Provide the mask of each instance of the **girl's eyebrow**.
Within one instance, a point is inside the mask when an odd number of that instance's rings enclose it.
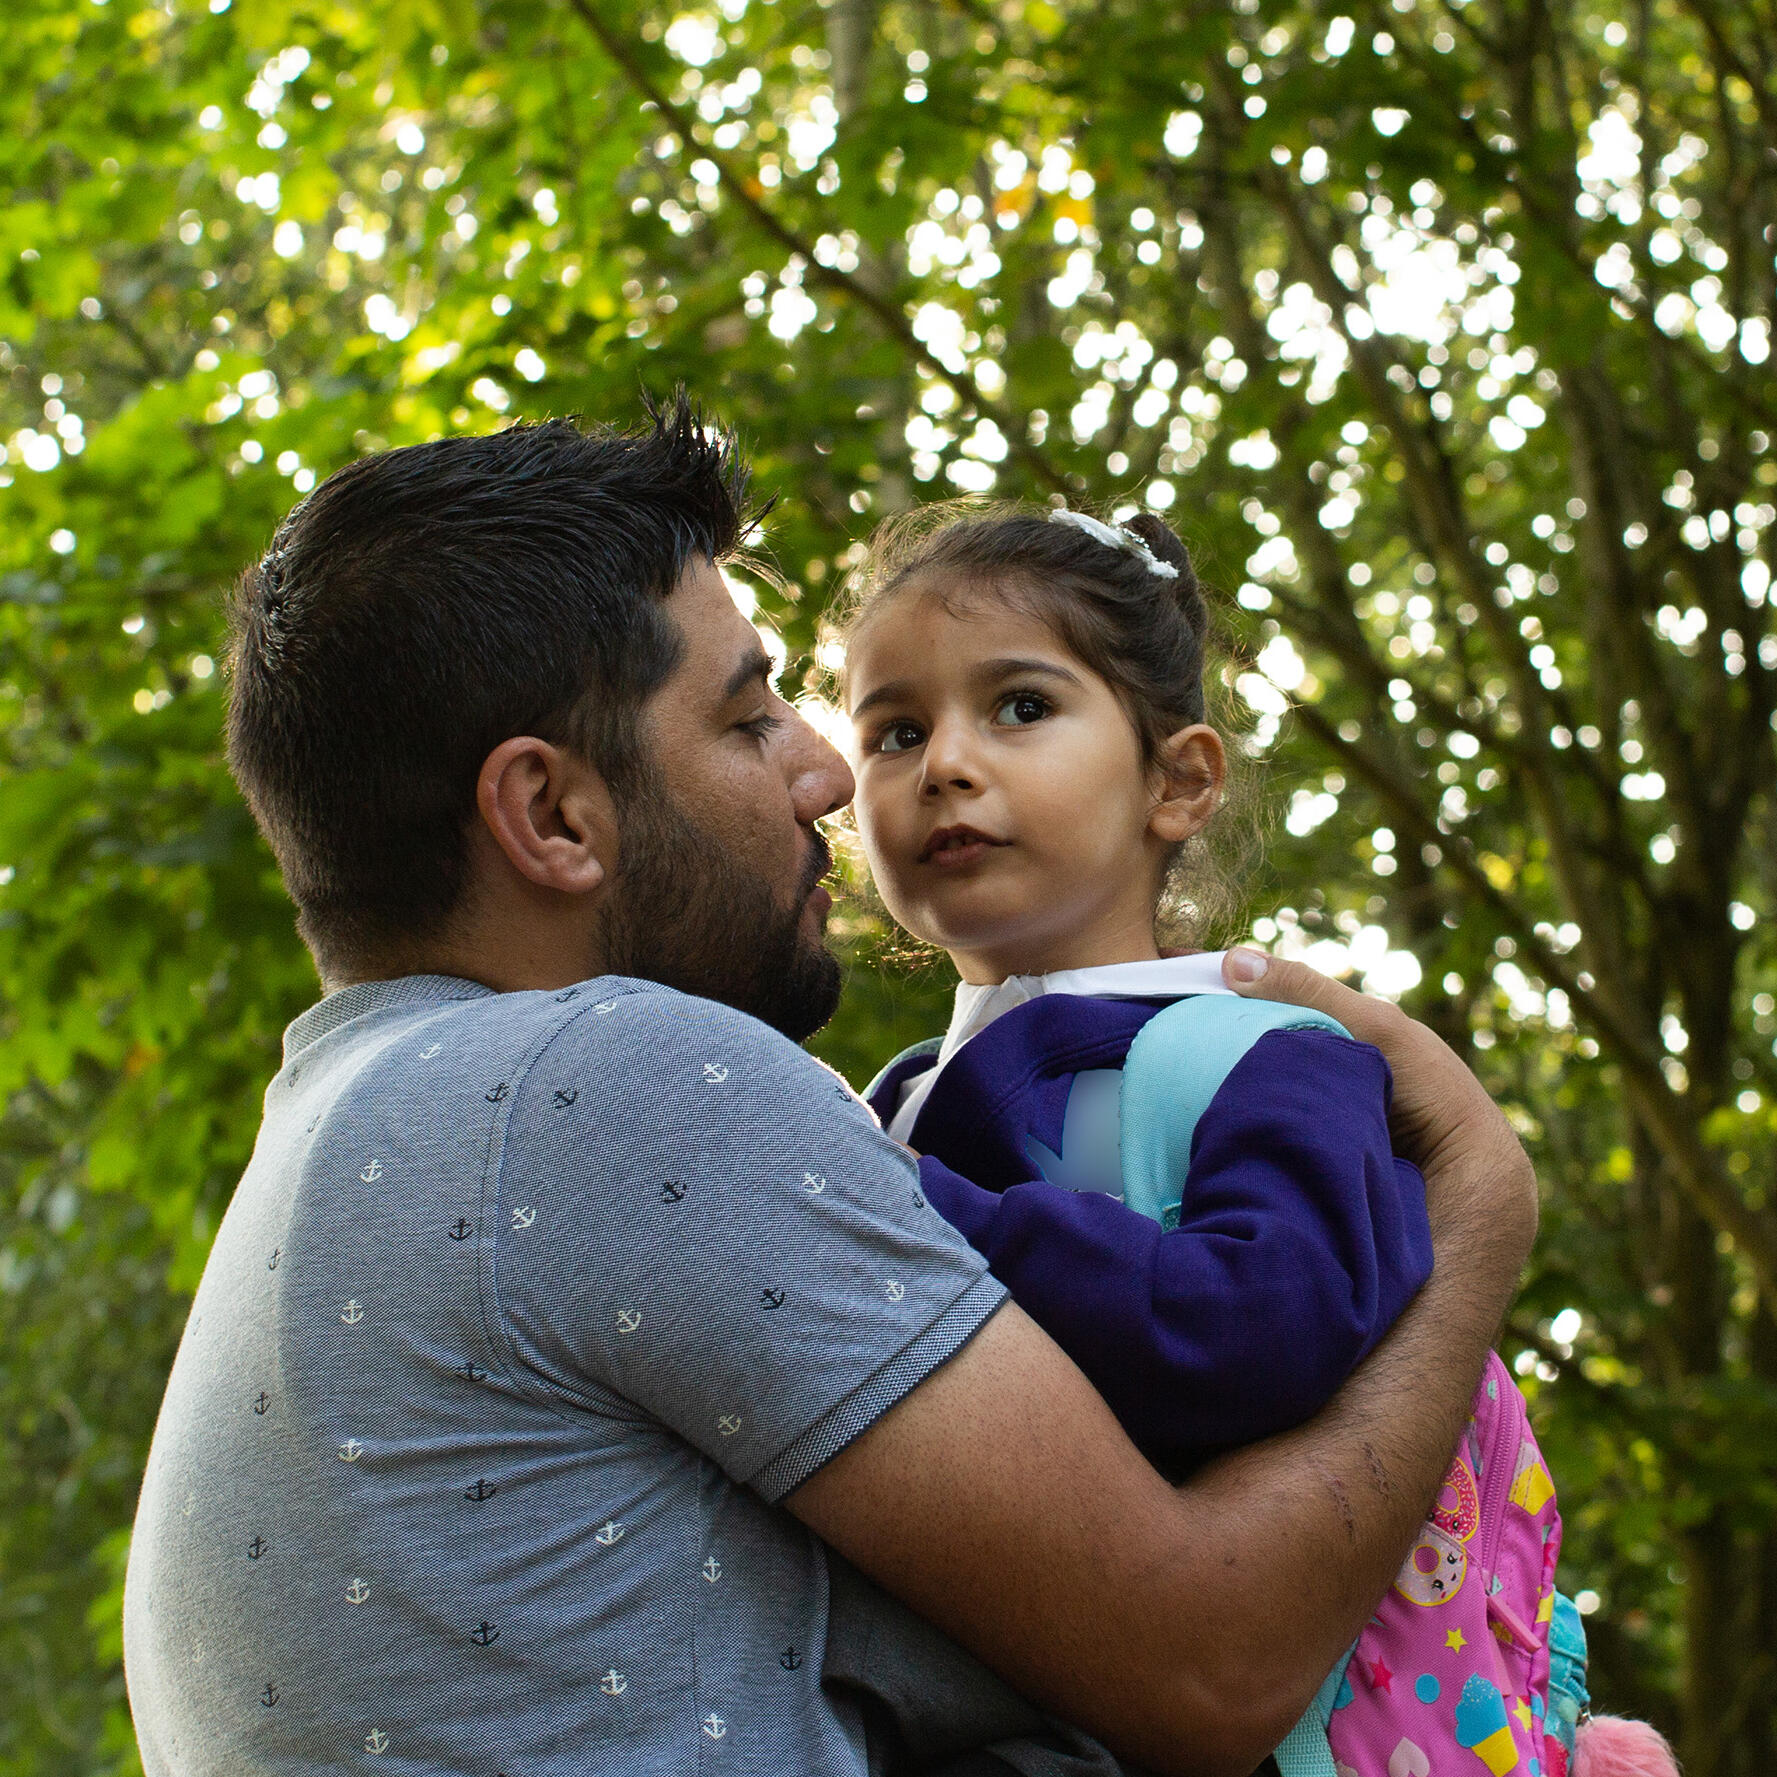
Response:
[[[1078,687],[1082,682],[1077,675],[1065,667],[1051,661],[1024,657],[999,657],[982,663],[970,673],[970,678],[979,684],[990,685],[1015,676],[1043,675]],[[853,706],[850,713],[853,720],[859,719],[869,710],[882,704],[901,701],[913,694],[913,685],[905,680],[888,682],[871,691]]]
[[[1077,675],[1065,667],[1051,661],[1018,657],[1002,657],[985,662],[970,675],[981,682],[992,682],[1009,677],[1032,674],[1046,675],[1076,686],[1082,683]]]
[[[864,712],[880,704],[900,701],[909,695],[911,688],[907,681],[893,681],[878,687],[863,698],[851,708],[850,715],[854,720],[862,716]]]

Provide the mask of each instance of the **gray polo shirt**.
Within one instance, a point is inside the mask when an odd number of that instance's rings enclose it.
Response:
[[[914,1166],[838,1077],[750,1017],[640,981],[606,978],[554,993],[497,994],[462,980],[419,976],[336,992],[291,1025],[254,1156],[221,1227],[169,1383],[144,1481],[125,1591],[125,1651],[131,1700],[148,1777],[351,1771],[497,1777],[718,1772],[824,1777],[866,1769],[862,1723],[818,1682],[829,1595],[824,1546],[776,1503],[955,1352],[1004,1299],[981,1260],[923,1200]]]

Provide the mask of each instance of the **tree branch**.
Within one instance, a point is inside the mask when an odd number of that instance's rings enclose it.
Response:
[[[701,138],[695,112],[670,98],[626,40],[589,0],[568,0],[571,7],[634,89],[666,117],[687,143],[696,142],[703,155],[716,166],[723,187],[754,226],[806,263],[805,279],[855,302],[873,317],[883,330],[932,376],[950,386],[967,408],[993,421],[1007,441],[1013,454],[1043,486],[1060,493],[1069,491],[1070,479],[1030,442],[1028,420],[984,396],[965,372],[952,370],[933,358],[916,336],[901,306],[853,275],[818,262],[813,244],[788,224],[759,196],[759,182],[748,175],[733,156]]]

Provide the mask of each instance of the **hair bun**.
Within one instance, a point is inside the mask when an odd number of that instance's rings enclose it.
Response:
[[[1172,584],[1176,601],[1197,634],[1202,635],[1208,624],[1208,610],[1186,546],[1165,521],[1155,513],[1137,513],[1123,522],[1123,528],[1141,540],[1158,560],[1176,568],[1178,577]]]
[[[1123,522],[1123,528],[1139,538],[1159,560],[1170,564],[1179,570],[1181,579],[1194,578],[1188,550],[1182,541],[1160,517],[1151,513],[1138,513]]]

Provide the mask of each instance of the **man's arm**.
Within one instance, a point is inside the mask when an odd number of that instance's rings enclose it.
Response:
[[[1334,1401],[1307,1426],[1219,1461],[1174,1491],[1146,1464],[1072,1362],[1016,1307],[1003,1308],[974,1340],[785,1502],[832,1545],[1046,1706],[1094,1731],[1121,1754],[1161,1772],[1242,1777],[1284,1736],[1385,1591],[1435,1493],[1534,1228],[1534,1181],[1521,1148],[1471,1075],[1441,1042],[1394,1008],[1348,991],[1297,965],[1275,963],[1258,986],[1229,979],[1244,992],[1322,1007],[1384,1052],[1396,1073],[1396,1137],[1425,1168],[1438,1265],[1430,1284]]]

